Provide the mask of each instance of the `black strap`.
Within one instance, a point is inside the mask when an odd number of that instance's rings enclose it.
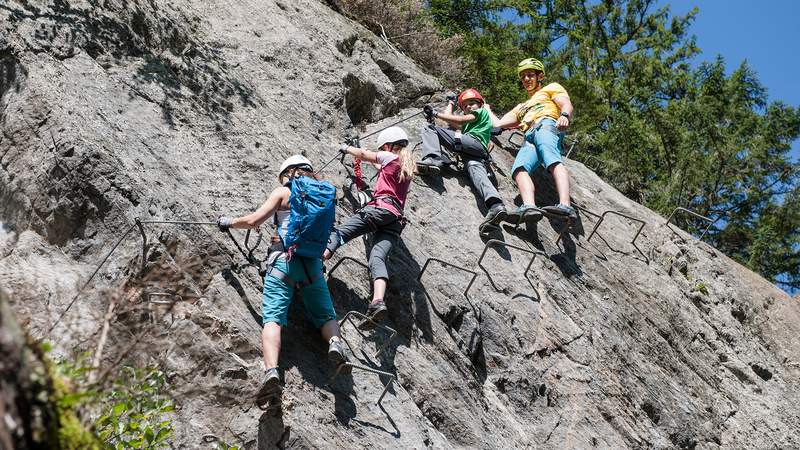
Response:
[[[308,285],[314,284],[313,283],[313,281],[305,263],[305,258],[301,256],[297,255],[294,256],[299,258],[305,273],[308,281]]]
[[[307,282],[296,282],[289,277],[288,274],[276,268],[274,264],[280,256],[274,260],[272,264],[268,266],[264,273],[264,277],[268,276],[272,276],[282,281],[288,285],[298,290],[310,285],[314,283],[321,275],[311,276],[305,264],[303,257],[295,255],[295,257],[300,258],[305,273],[307,278]]]

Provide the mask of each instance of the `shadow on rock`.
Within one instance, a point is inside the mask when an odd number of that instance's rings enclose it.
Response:
[[[290,428],[284,425],[282,409],[278,408],[273,411],[266,411],[259,417],[258,445],[258,449],[266,449],[285,448],[287,442],[290,438]]]
[[[446,190],[443,183],[442,178],[438,175],[417,175],[411,180],[416,185],[429,188],[438,194],[443,194]]]

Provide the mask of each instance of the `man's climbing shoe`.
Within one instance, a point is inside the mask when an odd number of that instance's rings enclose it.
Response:
[[[342,364],[348,361],[344,351],[341,338],[335,340],[331,340],[329,344],[328,355],[328,359],[337,367]]]
[[[264,381],[256,396],[256,404],[263,410],[270,408],[275,403],[279,402],[282,391],[282,387],[280,383],[280,379],[277,368],[271,368],[266,371]]]
[[[366,314],[370,320],[365,320],[360,324],[359,328],[363,330],[368,330],[374,328],[376,323],[379,323],[384,320],[388,312],[387,308],[382,298],[377,300],[373,300],[368,307]]]
[[[573,220],[577,220],[577,215],[576,211],[573,207],[559,203],[559,204],[551,206],[547,206],[542,209],[546,214],[559,217],[564,217]]]
[[[507,213],[506,222],[516,225],[522,223],[537,223],[543,216],[541,210],[534,205],[526,205],[524,204],[519,207]]]

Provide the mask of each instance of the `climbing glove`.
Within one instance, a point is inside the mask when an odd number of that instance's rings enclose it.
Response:
[[[339,149],[340,154],[346,155],[347,153],[347,149],[348,149],[350,145],[346,143],[342,143]]]
[[[458,93],[456,92],[451,92],[453,91],[446,93],[446,99],[447,101],[452,103],[456,103],[458,95]]]
[[[222,231],[224,232],[229,230],[232,224],[232,219],[228,217],[224,216],[220,216],[217,221],[218,228]]]
[[[429,122],[433,120],[433,119],[436,115],[436,113],[431,105],[427,104],[423,107],[423,112],[425,117]]]

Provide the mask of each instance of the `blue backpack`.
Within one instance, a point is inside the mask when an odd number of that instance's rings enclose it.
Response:
[[[329,237],[334,225],[336,200],[336,188],[329,182],[315,180],[311,177],[301,176],[291,178],[290,211],[290,215],[286,233],[283,239],[284,246],[289,256],[295,254],[306,257],[317,258],[321,257],[327,245]]]

